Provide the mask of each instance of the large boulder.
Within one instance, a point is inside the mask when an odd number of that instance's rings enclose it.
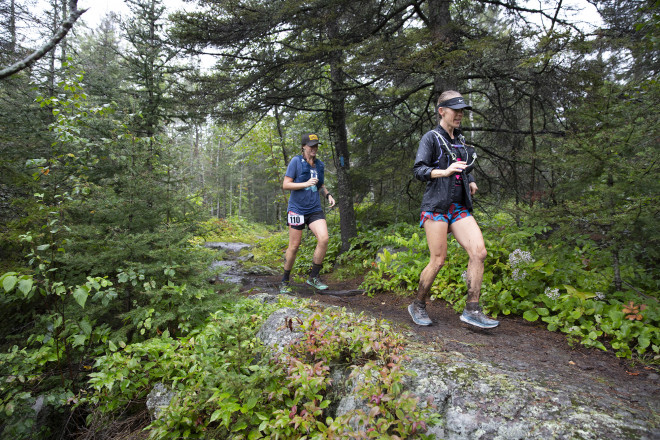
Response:
[[[233,253],[238,253],[243,249],[250,248],[252,245],[244,243],[222,242],[205,242],[204,246],[208,248],[218,250],[222,250]]]
[[[287,346],[293,344],[302,338],[303,334],[299,324],[312,312],[310,310],[285,307],[272,313],[259,330],[256,336],[263,344],[272,348],[277,352],[281,352]]]
[[[457,352],[434,352],[428,348],[410,343],[407,353],[409,360],[403,366],[412,373],[403,383],[404,387],[419,396],[422,406],[431,401],[443,422],[439,425],[430,427],[427,434],[434,434],[438,439],[453,440],[495,439],[500,440],[544,439],[633,439],[648,440],[660,438],[658,407],[650,408],[637,407],[596,384],[590,389],[577,388],[553,377],[544,380],[538,375],[533,376],[505,370],[490,364],[470,359]],[[287,345],[298,341],[303,335],[299,323],[311,314],[310,310],[299,310],[287,307],[274,312],[263,325],[256,336],[279,352]],[[334,383],[328,397],[336,403],[327,409],[330,416],[348,415],[359,410],[369,412],[368,404],[356,393],[361,376],[350,378],[348,369],[329,371]],[[274,295],[266,295],[259,299],[267,303]],[[349,423],[355,428],[357,419],[350,419]]]
[[[446,440],[473,439],[491,439],[510,440],[559,438],[574,439],[645,439],[660,438],[656,422],[649,425],[642,415],[634,417],[627,402],[587,389],[576,389],[556,383],[551,385],[501,370],[491,365],[468,359],[460,353],[430,352],[421,349],[410,352],[411,360],[405,366],[415,374],[407,380],[407,387],[425,402],[428,397],[432,397],[437,411],[444,421],[443,425],[431,427],[427,433]]]
[[[243,271],[246,275],[267,276],[271,276],[280,274],[280,270],[271,268],[267,266],[259,265],[253,265],[251,266],[244,266]]]
[[[147,396],[146,405],[153,421],[160,417],[162,410],[168,406],[176,394],[162,383],[157,383]]]

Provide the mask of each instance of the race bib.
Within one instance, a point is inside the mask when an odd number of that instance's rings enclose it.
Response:
[[[303,225],[305,220],[303,215],[294,213],[290,211],[288,213],[288,224],[294,226],[296,226]]]

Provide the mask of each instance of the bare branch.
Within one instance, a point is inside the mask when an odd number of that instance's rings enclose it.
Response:
[[[68,0],[70,13],[66,20],[62,23],[57,31],[47,43],[22,60],[4,69],[0,70],[0,80],[4,79],[29,67],[34,63],[45,55],[57,45],[68,33],[78,19],[87,9],[77,10],[77,0]]]
[[[503,7],[509,10],[519,12],[539,14],[544,17],[551,20],[553,25],[557,23],[564,25],[573,27],[570,22],[563,20],[557,18],[557,13],[553,17],[541,9],[534,9],[518,6],[515,2],[496,0],[482,0],[483,3],[499,6]],[[559,11],[558,7],[557,12]]]
[[[500,128],[490,127],[462,127],[462,132],[482,132],[505,133],[515,135],[529,135],[533,133],[528,130],[517,130]],[[544,134],[552,135],[558,137],[564,137],[567,133],[564,131],[542,130],[535,130],[534,133],[538,135],[546,135]]]

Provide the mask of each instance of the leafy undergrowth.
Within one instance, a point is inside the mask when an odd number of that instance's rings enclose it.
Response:
[[[213,218],[201,224],[202,233],[196,238],[200,241],[236,242],[253,244],[262,239],[271,236],[278,228],[258,223],[250,222],[244,219],[237,217],[229,218]]]
[[[65,216],[57,211],[50,211],[43,233],[27,233],[21,236],[28,251],[29,267],[20,272],[14,271],[0,274],[0,305],[5,319],[0,346],[0,437],[16,439],[63,437],[82,424],[78,412],[72,410],[72,403],[84,388],[92,365],[97,358],[106,352],[165,332],[173,336],[184,335],[205,322],[207,316],[220,302],[218,292],[207,283],[205,272],[211,257],[209,251],[194,244],[190,233],[172,228],[157,229],[151,233],[149,258],[143,255],[135,261],[123,261],[124,266],[101,276],[81,275],[76,271],[69,272],[57,255],[68,255],[71,241],[63,232],[70,229],[59,221]],[[132,235],[133,241],[146,240],[147,234]],[[99,261],[108,253],[99,250]]]
[[[539,239],[548,231],[543,227],[513,227],[510,219],[503,216],[490,220],[480,221],[488,252],[485,269],[481,300],[484,309],[494,315],[519,315],[530,321],[540,320],[546,323],[548,330],[565,332],[570,342],[605,350],[611,348],[620,357],[635,357],[649,363],[660,363],[660,312],[652,274],[632,264],[620,268],[624,278],[638,280],[642,286],[635,290],[617,291],[612,288],[614,273],[609,264],[608,255],[587,238],[577,236],[574,240],[554,241]],[[411,296],[416,290],[420,274],[428,262],[428,249],[424,233],[417,225],[397,224],[386,227],[361,230],[348,252],[339,255],[340,241],[338,231],[331,230],[329,250],[324,265],[324,272],[332,271],[336,279],[364,274],[363,288],[371,295],[387,291]],[[449,301],[458,312],[463,309],[467,291],[465,280],[468,256],[455,239],[449,238],[447,263],[440,271],[431,290],[433,297]],[[263,240],[254,252],[263,264],[279,263],[288,243],[283,232]],[[313,237],[303,240],[293,272],[302,278],[310,266],[315,244]],[[643,295],[638,292],[642,288],[647,291]]]
[[[650,363],[660,363],[660,310],[657,299],[658,293],[653,291],[643,294],[635,290],[619,291],[612,289],[613,269],[608,267],[602,251],[590,240],[580,238],[574,242],[546,242],[536,239],[546,231],[543,227],[513,229],[501,221],[482,222],[488,256],[486,261],[481,301],[486,311],[496,316],[514,314],[523,316],[528,321],[540,320],[546,323],[548,330],[566,332],[570,342],[605,350],[610,346],[619,357],[636,357]],[[363,286],[371,295],[381,291],[395,291],[407,296],[416,290],[420,272],[428,262],[428,251],[425,236],[418,228],[391,228],[385,232],[361,234],[360,241],[369,241],[372,251],[374,242],[382,246],[375,259],[366,259],[364,265],[370,269],[365,276]],[[431,290],[432,295],[452,303],[458,312],[465,306],[467,255],[455,240],[449,239],[447,263],[440,271]],[[640,280],[647,279],[649,285],[654,285],[648,274],[633,265],[620,269],[627,278]]]
[[[502,214],[490,219],[479,219],[488,251],[483,282],[481,301],[485,310],[494,315],[519,315],[530,321],[543,321],[550,331],[560,331],[566,334],[570,342],[604,350],[611,349],[620,357],[639,359],[647,363],[660,363],[660,310],[655,274],[635,264],[634,258],[629,258],[619,267],[623,280],[635,280],[635,287],[628,290],[613,289],[614,271],[609,253],[588,237],[576,235],[567,239],[553,239],[545,226],[518,226],[507,216]],[[385,291],[411,296],[417,288],[419,275],[428,262],[428,250],[423,230],[412,224],[394,224],[386,227],[361,229],[348,252],[341,254],[339,229],[330,228],[330,242],[322,273],[331,273],[334,279],[351,278],[364,274],[363,288],[372,295]],[[456,240],[449,237],[447,263],[440,271],[431,290],[432,296],[448,301],[459,311],[463,309],[467,290],[465,282],[468,257]],[[286,230],[261,240],[253,252],[259,264],[279,267],[288,242]],[[311,233],[307,233],[300,248],[292,274],[302,280],[308,272],[316,243]]]
[[[420,405],[417,398],[401,388],[401,379],[408,373],[401,368],[403,339],[391,330],[386,323],[336,310],[317,311],[303,321],[287,323],[291,327],[300,325],[305,336],[278,356],[272,356],[256,339],[256,332],[275,307],[247,299],[228,302],[208,319],[207,324],[178,339],[166,334],[110,352],[96,360],[89,384],[91,393],[83,398],[79,405],[90,409],[88,425],[99,431],[110,432],[123,422],[128,402],[143,402],[151,389],[160,382],[175,392],[173,400],[145,430],[153,439],[186,438],[219,438],[242,439],[275,438],[288,439],[375,438],[384,439],[423,438],[428,424],[437,422],[432,413],[432,405]],[[356,378],[357,394],[365,403],[365,409],[335,417],[329,409],[335,404],[330,369],[352,369],[351,377]],[[288,304],[281,300],[279,307]]]

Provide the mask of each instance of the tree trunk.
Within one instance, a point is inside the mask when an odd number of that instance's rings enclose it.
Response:
[[[241,161],[240,167],[239,188],[238,213],[238,217],[241,218],[242,214],[242,202],[243,192],[242,194],[243,188],[243,164]]]
[[[66,35],[60,42],[60,62],[62,66],[67,60],[67,51],[68,47],[67,38]],[[67,0],[61,0],[61,22],[63,23],[66,19],[69,12],[67,6]]]
[[[56,75],[56,68],[55,64],[56,58],[56,51],[54,47],[50,52],[49,57],[49,69],[48,73],[49,95],[53,97],[55,93]],[[55,33],[55,31],[58,27],[59,15],[59,3],[55,1],[51,3],[53,8],[51,25],[52,27],[52,33]]]
[[[341,237],[342,242],[341,251],[345,253],[350,247],[350,239],[357,236],[356,218],[353,203],[353,192],[350,174],[350,157],[347,139],[345,101],[346,93],[344,87],[344,72],[342,66],[342,60],[343,54],[341,48],[331,51],[330,60],[331,92],[331,117],[329,129],[335,151],[335,164],[337,172],[337,187],[335,191],[339,208]],[[331,41],[335,42],[338,34],[337,23],[333,22],[328,27],[328,35]]]
[[[616,291],[622,291],[622,281],[620,271],[619,251],[618,246],[615,242],[613,247],[612,254],[613,258],[614,280],[614,286]]]
[[[147,137],[152,137],[155,135],[157,126],[156,119],[156,94],[158,93],[155,89],[157,86],[155,60],[152,53],[146,60],[147,66],[146,64],[145,84],[148,95],[146,121],[147,119]],[[155,10],[155,2],[151,1],[149,5],[148,23],[149,27],[148,34],[148,43],[153,45],[156,39],[156,31],[155,27],[156,23]],[[152,46],[150,50],[154,50]]]
[[[515,198],[515,202],[516,208],[520,204],[519,189],[519,184],[518,161],[518,153],[521,149],[520,140],[517,135],[512,142],[511,162],[512,176],[512,184],[514,191]],[[519,222],[517,219],[517,225]]]
[[[231,169],[229,175],[230,175],[229,190],[229,216],[231,217],[233,214],[233,173]]]
[[[281,120],[279,114],[278,107],[275,105],[274,109],[278,135],[280,139],[281,148],[285,166],[288,166],[289,158],[286,149],[286,145],[284,133],[281,123]]]
[[[17,39],[16,32],[16,15],[15,0],[11,0],[10,5],[9,29],[10,37],[9,54],[15,54],[16,50]]]
[[[450,29],[451,20],[452,22],[450,11],[451,0],[428,0],[428,18],[430,31],[434,45],[440,48],[445,47],[451,47],[453,34]],[[434,80],[433,101],[436,102],[439,96],[442,91],[456,88],[451,72],[443,72],[442,65],[442,59],[438,59],[434,67]]]
[[[530,206],[533,206],[536,196],[535,174],[536,162],[536,157],[537,145],[534,126],[534,103],[533,96],[537,96],[535,92],[530,98],[530,131],[532,147],[531,170],[530,204]]]
[[[171,210],[172,202],[171,198],[172,186],[171,178],[172,180],[171,171],[171,167],[167,167],[166,191],[167,196],[166,222],[169,226],[172,220]]]

